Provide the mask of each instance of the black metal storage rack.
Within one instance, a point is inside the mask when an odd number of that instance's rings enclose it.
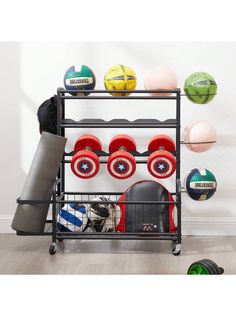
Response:
[[[181,100],[181,90],[179,89],[158,92],[164,95],[158,96],[150,96],[149,93],[156,93],[158,91],[145,90],[119,91],[95,90],[85,91],[91,94],[88,96],[74,96],[70,95],[75,91],[68,91],[58,87],[57,94],[57,134],[61,136],[65,136],[65,129],[68,128],[158,128],[172,128],[176,130],[176,151],[172,153],[176,156],[175,191],[171,193],[175,198],[174,202],[167,201],[163,202],[157,201],[148,201],[143,202],[129,201],[121,202],[117,201],[122,192],[71,192],[65,191],[65,164],[71,162],[70,158],[75,152],[65,153],[61,163],[57,181],[55,182],[52,201],[52,231],[44,233],[52,235],[52,243],[49,249],[51,255],[55,254],[57,249],[56,240],[62,241],[64,239],[121,239],[150,240],[169,240],[173,241],[173,245],[172,254],[179,255],[181,251],[181,193],[180,170],[180,142],[181,120],[181,110],[180,106]],[[90,200],[90,196],[100,196],[98,195],[108,196],[112,199],[108,203],[118,204],[122,203],[129,204],[174,204],[177,208],[177,230],[173,233],[154,233],[150,232],[146,233],[114,232],[97,232],[93,233],[73,232],[59,232],[57,229],[57,220],[58,206],[70,203],[73,200],[80,201],[86,204],[97,203]],[[145,101],[170,100],[175,101],[176,105],[176,115],[175,119],[169,119],[164,121],[160,121],[156,119],[139,119],[134,121],[130,121],[123,119],[114,119],[109,121],[105,121],[101,119],[84,119],[79,121],[75,121],[70,119],[65,119],[65,102],[72,99],[87,100],[105,100],[109,101],[122,100],[141,100]],[[142,153],[135,151],[131,153],[136,157],[136,163],[146,163],[146,160],[138,160],[139,157],[147,158],[152,152],[148,151]],[[130,96],[110,96],[109,93],[125,93],[126,91],[133,94]],[[103,151],[95,151],[97,155],[106,159],[110,154]],[[108,160],[101,160],[101,163],[106,163]],[[78,91],[77,95],[83,93],[83,91]],[[167,92],[171,96],[166,96]]]
[[[173,242],[172,254],[179,255],[181,251],[181,242],[182,238],[181,229],[181,191],[180,170],[181,154],[180,156],[181,111],[181,89],[159,91],[155,90],[142,90],[122,91],[116,90],[112,91],[102,90],[94,90],[86,91],[92,96],[73,96],[69,93],[75,92],[58,88],[57,93],[57,134],[61,136],[65,136],[65,128],[155,128],[159,129],[168,128],[176,129],[176,151],[172,152],[176,157],[175,187],[175,191],[171,193],[175,199],[174,201],[118,201],[119,197],[124,192],[77,192],[65,191],[65,164],[71,162],[71,157],[75,152],[65,153],[61,162],[58,176],[53,185],[52,201],[42,200],[27,200],[17,199],[17,203],[22,204],[35,204],[50,203],[52,206],[52,219],[47,219],[44,231],[39,233],[32,233],[17,231],[17,235],[28,236],[38,236],[43,235],[48,236],[52,236],[52,242],[49,248],[49,253],[52,255],[56,253],[57,247],[56,240],[61,241],[65,239],[97,239],[160,240],[169,240]],[[120,204],[149,205],[174,204],[177,209],[177,227],[176,232],[166,232],[159,233],[155,232],[97,232],[91,233],[77,232],[64,232],[58,231],[57,224],[57,219],[58,211],[62,206],[72,202],[82,202],[83,204],[102,203]],[[125,119],[114,119],[109,121],[105,121],[101,119],[84,119],[79,121],[75,121],[70,119],[65,119],[65,101],[74,99],[85,100],[97,100],[102,99],[110,101],[121,100],[146,100],[144,101],[171,100],[176,102],[176,115],[175,119],[169,119],[164,121],[160,121],[156,119],[140,119],[133,121],[129,121]],[[153,152],[149,151],[142,152],[135,151],[131,152],[136,158],[136,164],[147,163],[147,160],[138,160],[140,157],[146,159]],[[91,200],[91,196],[102,196],[106,196],[110,198],[109,202],[103,201],[96,202]],[[104,151],[96,151],[97,156],[105,158],[100,163],[107,163],[106,157],[110,154]],[[119,96],[115,97],[106,94],[113,93],[127,93],[133,93],[136,96]],[[164,96],[150,96],[149,93],[158,93]],[[166,92],[171,96],[165,96]],[[78,91],[79,94],[85,91]]]

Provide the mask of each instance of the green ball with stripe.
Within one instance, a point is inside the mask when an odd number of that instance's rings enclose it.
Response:
[[[186,190],[189,196],[194,200],[198,201],[202,201],[207,200],[212,197],[216,190],[217,184],[216,178],[215,177],[213,173],[207,169],[201,168],[199,169],[195,168],[189,173],[185,180],[185,184]]]
[[[95,76],[93,72],[88,66],[84,65],[72,65],[66,72],[64,76],[64,83],[65,89],[73,91],[70,94],[74,96],[85,95],[89,95],[88,89],[89,90],[93,90],[95,87],[96,81]]]
[[[209,74],[205,72],[195,72],[190,75],[185,81],[184,90],[186,95],[189,100],[195,103],[200,104],[204,104],[208,103],[213,100],[216,94],[217,90],[217,85],[215,79]]]

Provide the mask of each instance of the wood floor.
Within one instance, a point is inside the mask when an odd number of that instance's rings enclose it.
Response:
[[[58,248],[57,253],[53,256],[49,255],[48,250],[50,243],[50,237],[20,237],[13,234],[0,234],[0,274],[186,274],[187,269],[191,263],[200,259],[205,258],[213,259],[218,265],[223,267],[226,274],[236,274],[236,237],[208,237],[210,236],[201,237],[185,236],[183,239],[183,250],[181,256],[173,256],[171,252],[171,243],[168,241],[143,241],[85,240],[66,240],[58,244]]]

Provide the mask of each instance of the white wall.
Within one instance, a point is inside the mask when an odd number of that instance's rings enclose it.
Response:
[[[167,65],[177,73],[179,80],[179,87],[183,87],[184,80],[191,73],[197,71],[206,71],[213,75],[218,84],[218,94],[212,102],[202,106],[191,103],[183,96],[182,101],[182,128],[192,120],[205,119],[215,125],[218,135],[218,142],[210,151],[200,154],[194,154],[182,146],[182,180],[193,167],[206,167],[215,174],[218,182],[218,189],[213,198],[205,202],[196,202],[183,195],[183,216],[184,232],[192,234],[236,234],[236,186],[234,178],[236,171],[236,151],[235,147],[236,141],[235,127],[236,99],[235,79],[236,67],[236,43],[130,43],[0,43],[0,67],[1,89],[0,97],[1,113],[0,132],[1,136],[1,153],[0,158],[1,172],[0,191],[1,195],[0,212],[0,227],[2,231],[8,230],[16,205],[15,199],[19,196],[39,139],[38,127],[36,114],[38,106],[46,99],[55,93],[58,86],[63,86],[63,78],[65,70],[73,64],[85,64],[93,69],[97,79],[96,88],[103,88],[103,79],[105,72],[111,65],[120,63],[128,65],[135,70],[138,78],[137,88],[143,88],[143,78],[147,70],[157,65]],[[139,101],[91,101],[81,102],[73,101],[67,111],[67,117],[81,118],[126,118],[132,120],[138,118],[152,118],[165,119],[174,115],[174,104],[170,101],[147,102]],[[67,183],[67,189],[87,191],[92,190],[124,190],[131,184],[140,179],[152,179],[144,165],[138,166],[136,173],[131,179],[120,181],[109,177],[104,164],[98,176],[90,180],[78,180],[68,168]],[[121,132],[134,136],[140,151],[145,150],[149,139],[160,131],[151,129],[127,130],[108,129],[84,130],[75,129],[67,132],[68,141],[67,150],[71,150],[77,137],[86,132],[96,133],[103,143],[105,150],[111,137]],[[162,181],[167,188],[172,189],[174,181],[174,177]],[[174,130],[162,130],[168,134],[174,136]]]

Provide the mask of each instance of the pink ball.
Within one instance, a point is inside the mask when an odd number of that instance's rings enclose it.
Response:
[[[184,130],[183,135],[183,139],[185,144],[188,149],[194,152],[198,153],[207,151],[213,146],[216,141],[216,133],[215,129],[213,125],[206,121],[202,120],[203,121],[194,121],[189,124]]]
[[[178,82],[176,74],[170,69],[166,67],[162,66],[158,66],[153,69],[147,73],[145,77],[144,82],[145,89],[150,90],[172,90],[177,88],[177,84]],[[149,95],[154,96],[167,96],[171,94],[169,93],[152,93]]]

